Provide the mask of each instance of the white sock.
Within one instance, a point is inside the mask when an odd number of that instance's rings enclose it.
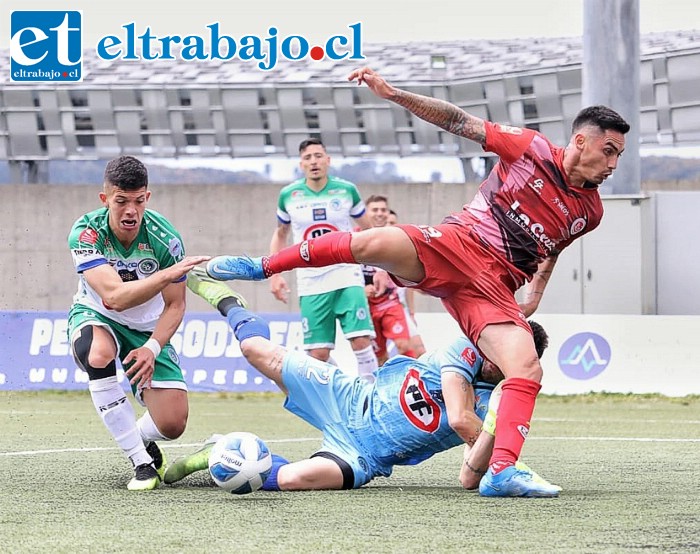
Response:
[[[152,458],[146,451],[137,427],[134,409],[117,380],[116,375],[106,378],[89,381],[89,389],[94,405],[105,426],[128,458],[130,458],[134,466],[152,462]]]
[[[151,441],[169,441],[170,439],[162,435],[148,411],[147,411],[137,420],[137,426],[141,437],[144,443],[147,443]]]
[[[371,345],[363,349],[354,351],[357,360],[358,370],[358,376],[370,382],[374,382],[374,378],[373,374],[378,368],[378,362],[372,346]]]

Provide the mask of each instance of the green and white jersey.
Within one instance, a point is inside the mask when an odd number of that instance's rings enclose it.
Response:
[[[320,192],[315,192],[307,186],[305,178],[295,181],[281,190],[278,201],[277,218],[282,223],[292,225],[293,243],[298,243],[332,231],[353,231],[355,225],[353,220],[362,216],[365,211],[365,206],[355,185],[339,178],[329,176],[327,185]],[[321,268],[307,268],[297,269],[297,287],[299,296],[315,295],[352,286],[363,286],[364,282],[360,266],[353,264],[338,264]]]
[[[180,236],[167,219],[157,212],[147,209],[144,214],[138,236],[127,251],[113,233],[108,224],[108,208],[101,208],[83,216],[75,222],[69,235],[68,241],[75,267],[80,277],[77,291],[73,302],[90,308],[110,319],[137,331],[152,331],[164,308],[164,303],[161,293],[140,305],[118,312],[112,310],[88,284],[82,273],[87,270],[108,263],[113,267],[124,282],[146,278],[161,269],[172,266],[184,257],[184,248]],[[186,280],[185,275],[180,281]]]

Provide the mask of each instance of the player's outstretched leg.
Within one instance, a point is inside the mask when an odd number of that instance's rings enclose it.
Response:
[[[495,475],[491,467],[481,480],[479,487],[479,491],[482,496],[493,497],[557,497],[560,491],[560,487],[546,483],[539,482],[534,479],[532,473],[523,469],[519,469],[515,466],[509,466]]]
[[[204,442],[202,447],[192,454],[178,459],[174,463],[169,466],[165,472],[163,480],[166,484],[172,484],[195,472],[207,469],[209,456],[213,447],[217,440],[224,435],[218,434],[214,434]]]
[[[235,280],[259,281],[267,278],[263,268],[263,257],[253,258],[246,256],[218,256],[210,260],[207,264],[206,271],[209,276],[220,281]]]
[[[212,278],[220,280],[249,280],[256,281],[266,279],[272,275],[298,268],[309,267],[322,267],[344,263],[357,263],[363,260],[356,260],[351,248],[352,233],[346,232],[330,232],[313,239],[306,240],[300,243],[285,248],[274,254],[257,258],[251,258],[247,256],[218,256],[209,261],[207,265],[207,272]]]
[[[229,310],[235,307],[240,307],[247,308],[247,303],[243,296],[230,288],[220,280],[216,280],[208,276],[204,268],[196,267],[187,274],[187,287],[194,293],[201,297],[220,312],[224,317],[227,316]]]
[[[265,481],[262,486],[262,490],[269,491],[277,491],[281,490],[279,487],[277,478],[280,468],[290,463],[288,460],[281,456],[276,454],[272,454],[272,468],[270,473],[268,477]]]

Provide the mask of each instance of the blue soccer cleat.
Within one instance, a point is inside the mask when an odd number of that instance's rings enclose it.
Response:
[[[494,475],[490,468],[480,482],[479,491],[482,496],[493,497],[557,497],[561,489],[557,486],[547,483],[539,482],[533,479],[533,475],[530,472],[511,466]]]
[[[234,280],[261,281],[266,278],[263,268],[262,257],[255,258],[251,258],[247,256],[219,256],[212,259],[207,263],[206,270],[208,275],[213,278],[221,281]]]

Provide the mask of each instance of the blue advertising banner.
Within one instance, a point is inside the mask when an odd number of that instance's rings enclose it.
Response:
[[[67,334],[67,317],[65,312],[0,311],[0,390],[87,390],[87,375],[77,367],[70,352]],[[217,313],[188,313],[171,341],[177,353],[189,390],[193,392],[222,392],[279,391],[276,385],[249,365],[242,356],[239,346],[226,320]],[[301,347],[303,336],[299,314],[261,314],[270,322],[271,340],[294,350]],[[119,376],[124,387],[128,389],[128,383],[120,369]]]

